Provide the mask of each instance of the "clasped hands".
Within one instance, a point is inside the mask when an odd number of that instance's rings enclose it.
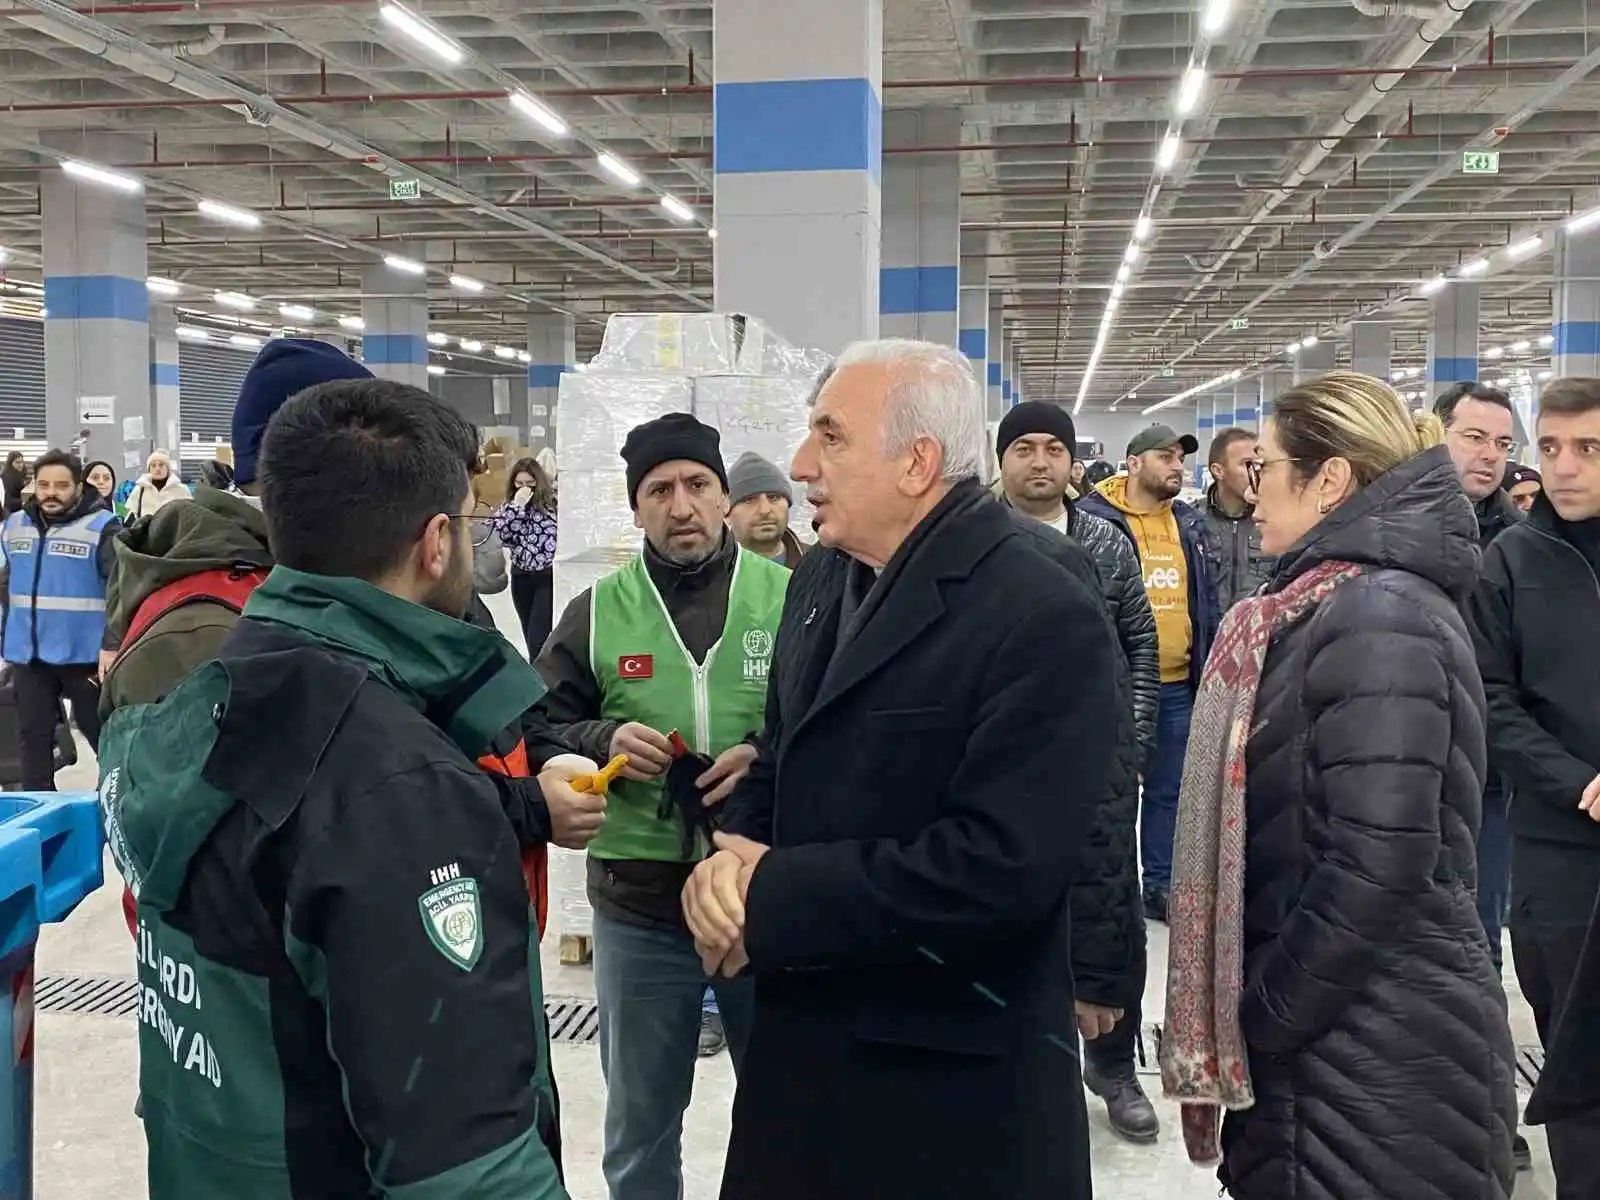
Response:
[[[719,974],[731,978],[743,970],[749,961],[744,940],[748,891],[755,870],[770,847],[735,834],[717,833],[712,836],[717,851],[696,866],[682,893],[683,911],[707,976]]]

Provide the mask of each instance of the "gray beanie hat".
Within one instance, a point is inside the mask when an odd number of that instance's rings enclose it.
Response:
[[[793,495],[790,482],[775,465],[753,452],[746,452],[735,462],[728,475],[730,505],[735,505],[760,494],[780,494],[792,503]]]

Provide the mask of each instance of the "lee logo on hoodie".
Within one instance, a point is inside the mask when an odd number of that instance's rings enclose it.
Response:
[[[619,677],[624,680],[633,679],[653,679],[653,655],[649,654],[619,656],[617,668]]]

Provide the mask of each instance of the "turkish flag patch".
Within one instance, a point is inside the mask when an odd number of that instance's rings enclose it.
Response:
[[[648,679],[653,677],[653,655],[649,654],[619,656],[617,666],[618,673],[621,679]]]

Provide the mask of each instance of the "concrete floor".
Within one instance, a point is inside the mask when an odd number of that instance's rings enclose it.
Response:
[[[137,1076],[136,1022],[130,1018],[39,1013],[36,1028],[36,1195],[42,1200],[142,1200],[146,1196],[143,1133],[133,1113]],[[1157,1146],[1134,1147],[1111,1133],[1100,1101],[1088,1098],[1098,1200],[1208,1200],[1218,1194],[1214,1173],[1189,1165],[1178,1134],[1177,1107],[1161,1098],[1159,1077],[1146,1075],[1144,1082],[1161,1115],[1164,1130]],[[64,924],[47,928],[41,936],[37,968],[40,974],[132,976],[132,946],[118,906],[120,886],[107,859],[108,885],[87,899]],[[604,1091],[596,1046],[560,1044],[553,1047],[553,1066],[562,1093],[566,1175],[573,1200],[606,1200],[599,1160]],[[684,1136],[685,1200],[713,1200],[717,1196],[734,1086],[727,1054],[701,1062]],[[591,970],[561,966],[556,957],[557,932],[582,910],[582,864],[580,855],[557,851],[552,865],[552,924],[543,949],[544,987],[548,996],[593,997]],[[1516,1200],[1553,1200],[1554,1189],[1543,1132],[1526,1130],[1535,1154],[1536,1171],[1519,1176]],[[1150,978],[1145,1001],[1146,1020],[1161,1019],[1167,951],[1165,927],[1150,926]],[[1511,1001],[1514,1040],[1520,1045],[1536,1044],[1530,1013],[1508,968],[1506,984]],[[84,747],[85,762],[61,775],[62,790],[95,787],[93,759]],[[507,636],[520,642],[506,596],[490,598]]]

